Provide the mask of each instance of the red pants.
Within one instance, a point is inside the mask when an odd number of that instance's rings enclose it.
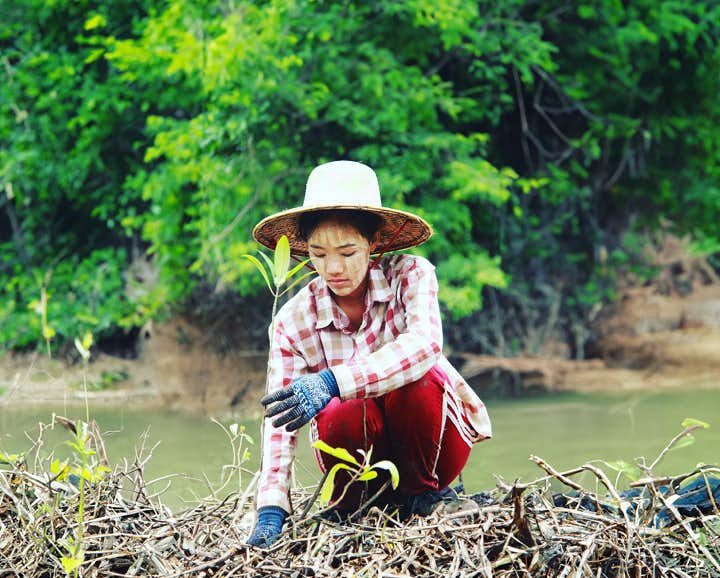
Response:
[[[398,468],[400,474],[399,491],[407,496],[447,487],[460,473],[468,459],[471,447],[460,435],[456,427],[447,416],[444,387],[451,387],[444,372],[435,366],[422,378],[377,398],[342,401],[335,397],[317,417],[317,437],[331,446],[345,448],[362,462],[362,457],[355,450],[373,448],[371,463],[390,459]],[[378,481],[353,483],[340,504],[335,504],[341,509],[353,509],[361,504],[363,489],[366,498],[373,495],[387,478],[380,469]],[[333,500],[337,500],[350,479],[350,473],[340,471],[336,479]],[[339,461],[335,458],[316,450],[319,465],[323,473]]]

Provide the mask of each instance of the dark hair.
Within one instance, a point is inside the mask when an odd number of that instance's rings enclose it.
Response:
[[[314,231],[321,223],[327,220],[336,219],[352,226],[365,238],[370,242],[379,228],[382,222],[382,218],[377,214],[366,211],[351,209],[331,209],[325,210],[312,211],[301,214],[298,219],[298,235],[303,241],[307,242]]]

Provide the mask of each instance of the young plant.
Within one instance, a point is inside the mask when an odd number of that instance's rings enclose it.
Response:
[[[246,433],[246,426],[236,423],[232,423],[226,426],[216,419],[211,419],[215,424],[219,426],[228,438],[233,452],[233,459],[232,464],[227,464],[222,467],[222,471],[220,485],[217,489],[213,490],[214,495],[222,493],[234,478],[237,480],[237,485],[238,491],[242,492],[243,484],[243,473],[247,472],[245,465],[250,459],[251,455],[248,446],[254,444],[253,438]]]
[[[328,504],[332,497],[337,473],[342,470],[350,472],[352,476],[350,481],[336,501],[341,501],[350,485],[357,481],[369,481],[377,478],[379,469],[387,470],[390,475],[390,482],[393,489],[397,489],[399,482],[399,472],[396,465],[388,460],[382,460],[371,464],[372,452],[372,447],[366,452],[360,449],[356,451],[362,456],[362,462],[358,461],[347,449],[333,447],[320,439],[312,443],[313,447],[342,461],[334,465],[326,474],[320,490],[320,504]],[[374,496],[369,502],[373,502]],[[384,491],[384,486],[380,491]]]
[[[63,544],[67,554],[61,557],[63,568],[67,575],[78,576],[79,570],[84,561],[85,552],[83,548],[83,532],[85,497],[85,482],[98,483],[110,469],[99,463],[95,457],[96,453],[91,447],[88,423],[78,420],[75,425],[75,439],[66,443],[74,452],[74,465],[55,460],[51,463],[50,470],[58,481],[68,481],[78,487],[79,497],[77,517],[77,528],[74,536],[68,537]]]
[[[270,336],[274,334],[274,323],[279,299],[291,289],[308,277],[314,274],[314,271],[309,271],[298,277],[283,290],[283,286],[296,276],[310,260],[306,259],[290,269],[290,248],[288,239],[284,234],[277,242],[272,260],[262,251],[257,252],[263,258],[264,264],[253,255],[246,254],[242,256],[251,261],[261,274],[269,290],[274,297],[271,317]]]
[[[692,418],[686,418],[680,423],[683,430],[673,437],[671,441],[664,447],[656,458],[649,465],[644,458],[637,459],[635,464],[622,460],[602,462],[607,466],[613,470],[626,477],[633,483],[637,483],[640,479],[651,479],[654,474],[654,470],[670,450],[675,450],[690,446],[695,442],[695,438],[692,432],[702,429],[708,429],[711,425],[700,420]]]
[[[74,340],[74,345],[81,356],[83,360],[83,387],[86,416],[86,421],[89,422],[89,407],[87,391],[87,380],[88,366],[91,355],[90,349],[91,349],[93,342],[93,334],[88,331],[83,336],[82,340],[76,337]]]
[[[48,358],[52,358],[51,341],[56,335],[55,329],[50,326],[48,322],[48,292],[47,288],[49,284],[52,273],[52,268],[46,274],[40,283],[40,300],[34,300],[28,304],[28,308],[32,309],[39,315],[41,327],[42,336],[45,342]]]

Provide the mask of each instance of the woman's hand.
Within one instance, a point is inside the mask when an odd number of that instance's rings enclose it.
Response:
[[[281,414],[273,423],[276,428],[285,425],[288,431],[296,430],[316,416],[330,401],[334,397],[339,397],[339,389],[333,373],[328,369],[315,374],[303,375],[293,380],[288,387],[265,396],[260,402],[266,407],[265,413],[266,417],[271,417]]]

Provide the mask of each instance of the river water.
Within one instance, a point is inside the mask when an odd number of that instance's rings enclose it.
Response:
[[[494,438],[475,446],[463,475],[466,491],[475,492],[495,487],[497,475],[510,482],[516,479],[527,482],[542,476],[543,472],[527,458],[536,454],[558,470],[569,469],[594,460],[630,462],[644,456],[649,464],[673,437],[682,430],[681,422],[688,417],[710,423],[710,428],[696,432],[694,444],[668,452],[654,473],[674,475],[690,471],[699,463],[720,464],[720,389],[687,391],[677,390],[624,393],[563,394],[511,400],[486,400],[494,428]],[[191,506],[200,498],[209,494],[205,477],[213,484],[218,484],[224,464],[232,463],[233,453],[226,434],[211,418],[166,412],[90,406],[90,413],[105,434],[105,445],[112,466],[126,459],[133,461],[144,439],[143,457],[149,457],[145,469],[145,481],[164,478],[150,488],[161,493],[163,502],[176,510]],[[73,418],[85,418],[85,407],[0,407],[0,452],[25,453],[37,436],[39,422],[49,423],[53,412]],[[296,463],[298,479],[307,486],[320,477],[304,429],[301,433]],[[45,434],[41,455],[67,456],[69,433],[61,428]],[[251,456],[244,466],[252,473],[257,468],[259,449],[259,421],[242,423],[256,444],[245,444]],[[573,478],[588,488],[595,488],[595,481],[591,474],[584,473]],[[253,476],[250,472],[228,489],[243,488]],[[614,471],[600,464],[610,475]]]

